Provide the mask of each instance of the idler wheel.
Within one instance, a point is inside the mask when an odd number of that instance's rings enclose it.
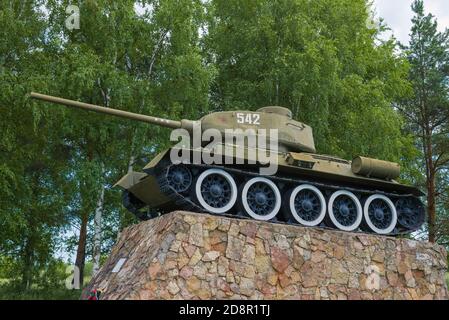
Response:
[[[237,186],[232,176],[228,173],[220,169],[210,169],[203,172],[196,181],[195,194],[201,206],[205,209],[212,213],[219,214],[225,213],[233,207],[237,199]]]
[[[373,231],[378,234],[385,235],[390,234],[395,229],[397,222],[397,212],[395,207],[393,203],[390,199],[385,196],[381,195],[373,195],[367,199],[364,206],[364,215],[365,221],[369,228]]]
[[[313,186],[309,185],[301,185],[294,189],[290,197],[289,201],[290,211],[296,221],[302,225],[310,227],[314,227],[319,225],[324,220],[326,213],[326,204],[325,199],[323,195],[320,190]]]
[[[281,207],[281,197],[280,192],[275,183],[268,179],[259,177],[249,180],[243,187],[241,198],[243,208],[248,215],[253,218],[260,221],[268,221],[276,217]]]
[[[362,207],[358,198],[351,192],[342,190],[334,193],[329,200],[328,207],[329,217],[333,225],[340,230],[350,232],[354,231],[358,229],[362,221],[363,213]]]
[[[192,175],[189,169],[181,164],[176,166],[172,166],[168,169],[167,178],[169,184],[176,192],[181,193],[185,192],[191,187],[192,183]]]

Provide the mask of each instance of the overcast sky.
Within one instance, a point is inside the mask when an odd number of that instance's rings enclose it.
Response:
[[[374,0],[376,11],[378,16],[383,18],[385,22],[392,30],[398,40],[405,44],[408,43],[411,26],[411,20],[413,16],[411,9],[412,0]],[[442,31],[446,28],[449,28],[449,0],[426,0],[424,1],[426,13],[430,12],[437,18],[440,31]]]

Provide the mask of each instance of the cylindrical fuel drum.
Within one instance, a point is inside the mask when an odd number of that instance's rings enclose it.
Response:
[[[400,164],[385,161],[374,159],[362,157],[356,157],[352,162],[352,169],[353,173],[367,177],[389,180],[395,179],[399,177],[400,173]]]

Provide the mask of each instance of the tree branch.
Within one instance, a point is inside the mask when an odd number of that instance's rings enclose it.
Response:
[[[449,163],[449,153],[447,152],[442,152],[440,154],[435,162],[435,166],[436,170],[435,170],[436,172],[444,168],[442,167]],[[448,157],[443,159],[445,160],[442,160],[444,156]]]

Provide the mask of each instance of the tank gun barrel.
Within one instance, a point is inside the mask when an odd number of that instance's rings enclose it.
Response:
[[[121,110],[103,107],[99,106],[76,101],[66,99],[42,94],[33,92],[31,92],[30,97],[36,99],[48,102],[86,110],[116,116],[133,120],[152,124],[170,128],[174,129],[183,128],[188,129],[190,121],[187,120],[179,121],[165,119],[151,116],[138,114]]]

